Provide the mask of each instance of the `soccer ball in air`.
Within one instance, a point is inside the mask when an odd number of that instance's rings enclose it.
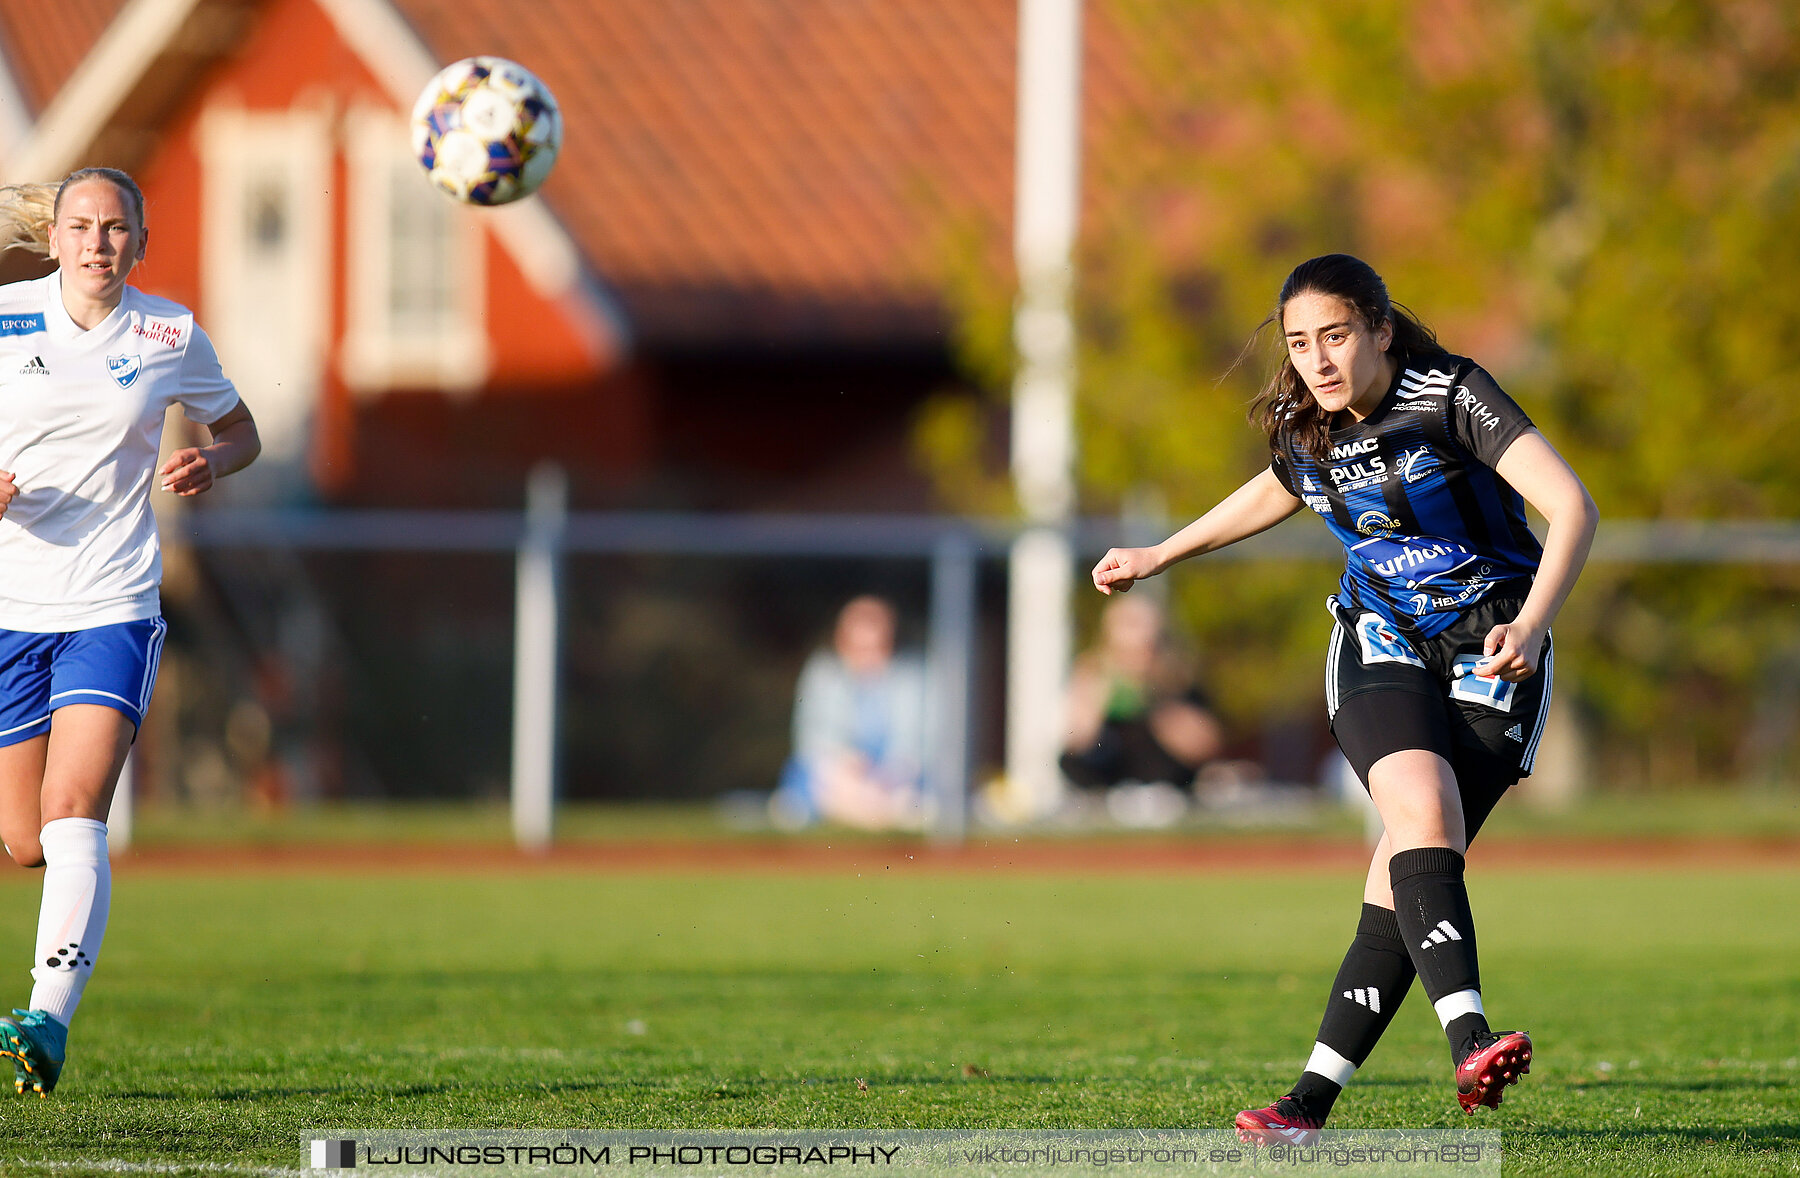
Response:
[[[503,57],[479,56],[458,61],[438,73],[426,86],[414,106],[411,119],[412,150],[434,184],[458,200],[482,207],[517,201],[538,189],[549,173],[560,149],[562,126],[559,108],[547,87],[527,69]]]

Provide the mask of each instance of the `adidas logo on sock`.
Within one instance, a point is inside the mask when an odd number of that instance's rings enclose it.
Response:
[[[1381,1009],[1378,989],[1374,987],[1345,990],[1342,996],[1370,1009],[1373,1013],[1380,1013]]]
[[[1503,734],[1508,738],[1523,743],[1524,739],[1521,723],[1517,723]]]
[[[1426,940],[1421,942],[1421,949],[1428,949],[1434,944],[1441,945],[1449,941],[1459,941],[1463,938],[1448,920],[1440,920],[1436,928],[1432,929],[1429,933]]]

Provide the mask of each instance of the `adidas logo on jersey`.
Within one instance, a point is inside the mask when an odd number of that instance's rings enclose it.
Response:
[[[1437,926],[1429,932],[1427,939],[1421,942],[1421,949],[1429,949],[1434,944],[1441,945],[1451,941],[1459,941],[1463,938],[1448,920],[1440,920]]]
[[[48,375],[49,371],[42,361],[41,357],[33,356],[30,361],[19,370],[20,374],[31,375]]]
[[[1524,739],[1521,722],[1514,725],[1503,734],[1511,740],[1522,743]]]
[[[1342,996],[1364,1006],[1374,1013],[1380,1013],[1381,1008],[1378,988],[1368,987],[1343,991]]]

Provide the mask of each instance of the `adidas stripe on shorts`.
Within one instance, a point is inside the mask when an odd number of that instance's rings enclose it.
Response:
[[[1484,656],[1483,643],[1494,626],[1514,620],[1523,604],[1522,595],[1479,601],[1448,629],[1431,638],[1409,637],[1375,613],[1343,604],[1334,595],[1328,603],[1335,620],[1327,655],[1326,678],[1327,707],[1333,734],[1366,788],[1369,768],[1387,754],[1421,748],[1442,755],[1457,773],[1470,837],[1506,788],[1531,771],[1551,702],[1554,670],[1552,644],[1547,634],[1537,673],[1518,683],[1475,677],[1470,668]]]
[[[153,690],[167,626],[161,616],[68,632],[46,633],[0,630],[0,747],[14,744],[49,732],[52,711],[68,704],[98,704],[115,708],[140,727]]]

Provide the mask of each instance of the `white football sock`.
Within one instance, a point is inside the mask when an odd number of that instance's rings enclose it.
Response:
[[[1448,1028],[1450,1023],[1457,1018],[1471,1014],[1485,1016],[1480,991],[1472,989],[1466,989],[1449,994],[1437,1000],[1433,1005],[1443,1027]]]
[[[1358,1066],[1326,1044],[1316,1042],[1311,1055],[1304,1069],[1332,1081],[1340,1088],[1347,1087]]]
[[[66,817],[46,824],[39,835],[45,862],[44,888],[38,927],[30,1008],[44,1011],[67,1027],[80,1001],[102,944],[110,905],[110,870],[105,823],[91,819]]]

